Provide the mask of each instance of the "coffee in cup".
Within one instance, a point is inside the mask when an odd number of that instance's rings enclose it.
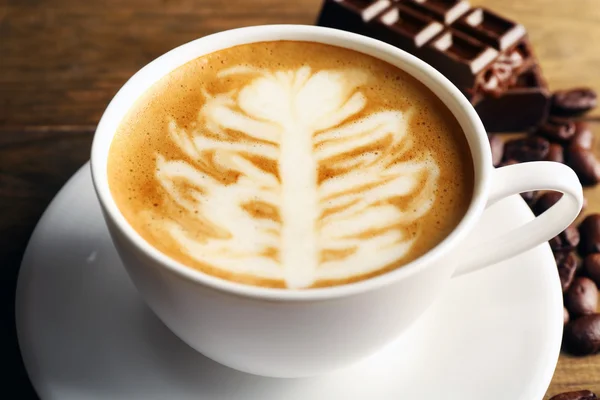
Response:
[[[271,41],[239,45],[196,58],[165,75],[139,98],[120,124],[109,151],[108,178],[112,196],[126,220],[147,242],[168,256],[192,268],[231,281],[266,287],[306,288],[338,285],[366,279],[406,265],[434,248],[460,223],[468,208],[473,194],[473,162],[463,131],[451,112],[427,87],[394,65],[354,50],[308,41]]]

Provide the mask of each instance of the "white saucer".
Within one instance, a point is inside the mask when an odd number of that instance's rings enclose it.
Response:
[[[558,357],[562,331],[562,296],[554,260],[547,244],[503,264],[452,281],[439,300],[411,329],[394,343],[373,357],[347,369],[323,377],[300,379],[275,379],[252,376],[223,367],[195,352],[170,332],[142,302],[121,265],[109,237],[92,187],[89,166],[85,164],[58,194],[41,219],[31,239],[20,270],[16,302],[18,336],[25,364],[36,391],[43,400],[154,399],[245,400],[332,400],[373,399],[377,400],[434,399],[536,400],[542,398],[550,382]],[[517,196],[497,204],[489,211],[473,236],[479,239],[531,219],[532,215],[525,203]]]

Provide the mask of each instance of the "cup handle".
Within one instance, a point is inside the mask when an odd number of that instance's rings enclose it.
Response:
[[[577,176],[572,169],[562,164],[554,162],[530,162],[497,168],[492,175],[492,187],[486,208],[506,197],[519,193],[536,190],[550,190],[564,193],[557,203],[533,220],[511,231],[501,234],[495,238],[465,249],[461,256],[461,261],[452,277],[456,277],[473,272],[526,251],[556,236],[572,223],[578,215],[583,205],[583,196],[581,184]]]

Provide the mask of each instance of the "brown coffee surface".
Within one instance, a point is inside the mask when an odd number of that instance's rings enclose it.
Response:
[[[473,193],[473,166],[469,149],[459,124],[438,98],[421,83],[391,64],[352,50],[310,42],[280,41],[242,45],[203,56],[172,71],[143,94],[124,118],[111,144],[108,163],[109,187],[118,207],[131,226],[151,245],[181,263],[220,278],[257,286],[299,288],[330,286],[359,281],[405,265],[439,244],[458,224],[468,208]]]

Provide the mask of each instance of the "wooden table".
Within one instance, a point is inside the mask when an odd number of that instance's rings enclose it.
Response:
[[[188,41],[216,31],[242,26],[273,23],[313,24],[322,0],[228,0],[90,0],[74,2],[67,0],[0,0],[0,263],[2,269],[0,294],[3,320],[2,327],[6,337],[0,359],[8,364],[3,370],[12,371],[2,380],[15,386],[15,399],[36,398],[24,372],[17,345],[14,324],[14,289],[20,261],[28,239],[43,210],[60,187],[87,160],[94,128],[108,102],[122,84],[139,68],[166,51]],[[552,89],[568,88],[577,85],[588,85],[600,92],[600,53],[597,43],[600,38],[600,0],[573,0],[561,2],[553,0],[474,0],[521,22],[527,27],[547,79]],[[600,355],[583,358],[562,355],[548,395],[571,389],[588,388],[600,393]],[[600,212],[600,188],[586,191],[591,204],[588,211]],[[595,132],[600,135],[600,108],[588,116]]]

